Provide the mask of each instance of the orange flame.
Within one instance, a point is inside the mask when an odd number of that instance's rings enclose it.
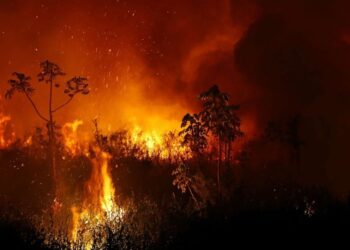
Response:
[[[83,247],[83,249],[91,249],[96,239],[94,238],[96,230],[101,227],[111,223],[115,223],[122,219],[124,212],[124,210],[117,205],[115,199],[115,190],[112,179],[110,175],[108,162],[110,158],[109,154],[95,147],[96,158],[92,160],[93,166],[91,176],[86,185],[86,198],[82,207],[74,206],[71,208],[72,216],[72,221],[70,237],[72,248],[75,246]],[[99,239],[101,244],[105,243],[106,239],[106,235]]]
[[[79,142],[78,133],[77,133],[79,126],[81,126],[83,123],[84,122],[80,120],[76,120],[70,123],[69,122],[64,124],[64,126],[62,128],[62,133],[64,141],[64,144],[66,151],[73,155],[75,155],[79,152],[81,148]]]
[[[139,126],[135,126],[131,133],[131,139],[133,144],[139,146],[142,150],[140,157],[149,156],[158,156],[162,159],[170,159],[172,162],[176,158],[188,159],[192,157],[190,150],[187,146],[182,144],[182,137],[175,132],[164,133],[162,134],[157,131],[153,130],[149,132],[147,131],[142,131]]]
[[[8,129],[10,125],[11,117],[0,113],[0,147],[1,149],[6,148],[14,142],[15,138],[15,133],[13,132],[7,133]]]

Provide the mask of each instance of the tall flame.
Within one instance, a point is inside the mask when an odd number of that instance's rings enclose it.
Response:
[[[123,209],[117,206],[115,199],[115,190],[112,179],[110,175],[108,162],[110,158],[109,154],[100,150],[98,147],[94,149],[96,156],[92,161],[93,165],[91,176],[85,186],[86,196],[82,207],[76,206],[71,207],[72,217],[72,221],[70,239],[71,239],[72,247],[77,246],[87,250],[91,249],[94,243],[97,240],[102,244],[105,244],[107,235],[100,231],[99,234],[103,238],[95,239],[95,234],[97,230],[111,223],[114,223],[118,221],[122,218],[124,213]]]

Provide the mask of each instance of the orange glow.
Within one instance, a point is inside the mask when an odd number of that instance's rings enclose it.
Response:
[[[110,175],[108,167],[108,161],[110,158],[109,154],[105,152],[101,152],[101,157],[102,161],[101,168],[102,188],[102,194],[100,197],[100,203],[102,210],[106,212],[109,216],[112,213],[116,205],[115,206],[115,201],[114,197],[115,195],[115,191],[112,180],[110,176]]]
[[[91,249],[95,240],[95,234],[100,228],[110,224],[119,222],[122,218],[124,213],[124,210],[116,204],[115,197],[115,190],[112,179],[110,175],[108,162],[110,158],[109,154],[95,147],[94,151],[96,155],[96,158],[92,160],[93,165],[91,176],[86,185],[86,196],[84,202],[81,206],[75,205],[71,207],[72,218],[70,234],[70,239],[73,249],[75,245],[84,249]],[[107,236],[102,234],[98,240],[100,244],[104,244]]]
[[[10,125],[11,117],[9,116],[3,115],[5,114],[0,113],[0,148],[6,148],[15,141],[15,133],[13,132],[9,132],[7,131]]]
[[[32,139],[33,139],[31,135],[29,136],[24,140],[23,144],[26,148],[27,147],[32,145]]]
[[[82,125],[83,123],[84,122],[80,120],[76,120],[70,123],[69,122],[64,124],[64,126],[62,128],[62,132],[64,143],[64,144],[66,151],[73,155],[75,155],[79,152],[81,148],[79,143],[78,132],[77,134],[78,128],[78,127]]]
[[[182,144],[182,138],[175,132],[160,132],[155,130],[147,131],[143,131],[140,127],[136,126],[131,132],[131,139],[133,144],[141,149],[140,158],[149,157],[159,157],[162,159],[168,159],[174,161],[179,158],[186,159],[191,158],[191,154],[190,149],[186,146]]]

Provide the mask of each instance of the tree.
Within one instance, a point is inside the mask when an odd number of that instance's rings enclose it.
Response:
[[[52,170],[53,177],[56,187],[56,192],[58,182],[57,178],[56,159],[56,146],[55,131],[56,127],[54,118],[54,114],[71,102],[76,95],[80,93],[86,96],[89,92],[87,78],[78,76],[72,78],[65,83],[66,88],[65,88],[64,92],[68,97],[67,101],[53,108],[53,100],[54,88],[59,88],[61,84],[56,81],[58,77],[64,76],[65,74],[60,67],[56,64],[47,60],[40,63],[40,72],[37,76],[38,81],[49,85],[49,100],[47,108],[49,112],[47,116],[43,115],[39,110],[32,97],[35,90],[31,83],[31,78],[23,73],[13,72],[14,79],[8,80],[10,87],[6,92],[5,97],[10,100],[16,92],[24,94],[32,106],[38,117],[46,123],[48,129],[49,141],[49,147],[48,154]]]
[[[225,159],[227,162],[230,160],[231,144],[236,138],[243,136],[243,133],[240,128],[240,119],[235,112],[239,109],[239,105],[229,105],[229,97],[227,93],[221,92],[218,86],[214,84],[209,90],[204,92],[200,94],[199,98],[203,103],[203,110],[198,114],[205,127],[217,138],[218,144],[217,178],[218,192],[220,196],[221,190],[220,177],[221,173],[222,151],[222,145],[224,142],[224,149]]]
[[[199,154],[203,152],[203,151],[207,146],[207,131],[200,119],[199,115],[197,114],[192,115],[188,114],[187,114],[183,117],[181,125],[182,130],[179,133],[179,135],[184,137],[183,140],[183,144],[188,145],[192,152]]]
[[[183,193],[184,193],[188,190],[197,207],[198,208],[199,208],[199,204],[198,201],[195,196],[191,187],[193,181],[190,175],[188,166],[182,162],[177,166],[177,168],[176,169],[172,171],[172,176],[174,176],[173,185],[177,187]]]

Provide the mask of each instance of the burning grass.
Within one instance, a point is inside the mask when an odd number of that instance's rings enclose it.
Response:
[[[181,132],[171,131],[144,130],[137,125],[105,133],[100,128],[97,120],[93,120],[94,130],[88,134],[81,130],[84,124],[81,120],[70,121],[61,127],[55,126],[55,136],[46,133],[44,128],[36,128],[35,132],[21,140],[15,139],[11,129],[9,116],[1,116],[0,122],[1,162],[7,178],[17,180],[15,191],[8,185],[2,186],[3,204],[16,204],[33,227],[37,239],[43,248],[56,249],[152,249],[156,247],[162,249],[172,246],[176,238],[181,238],[181,231],[192,230],[185,227],[189,220],[200,222],[209,218],[226,218],[254,208],[292,210],[291,215],[304,220],[311,219],[320,212],[323,206],[321,197],[290,180],[298,161],[288,161],[286,155],[297,157],[299,151],[297,133],[289,133],[299,125],[294,122],[292,127],[281,131],[283,140],[275,140],[275,127],[269,128],[267,133],[247,143],[240,141],[239,148],[232,149],[233,141],[239,141],[243,134],[240,128],[240,120],[235,112],[239,106],[228,104],[228,96],[215,86],[200,95],[205,109],[198,113],[185,115],[181,124]],[[52,144],[51,138],[55,138],[55,156],[57,160],[55,175],[49,168],[52,155],[47,153],[48,149]],[[266,155],[265,151],[276,147],[283,148],[280,155]],[[264,160],[251,160],[253,155]],[[18,187],[23,191],[23,195],[18,195]],[[286,166],[278,170],[275,165]],[[260,162],[264,162],[264,167],[258,166]]]

